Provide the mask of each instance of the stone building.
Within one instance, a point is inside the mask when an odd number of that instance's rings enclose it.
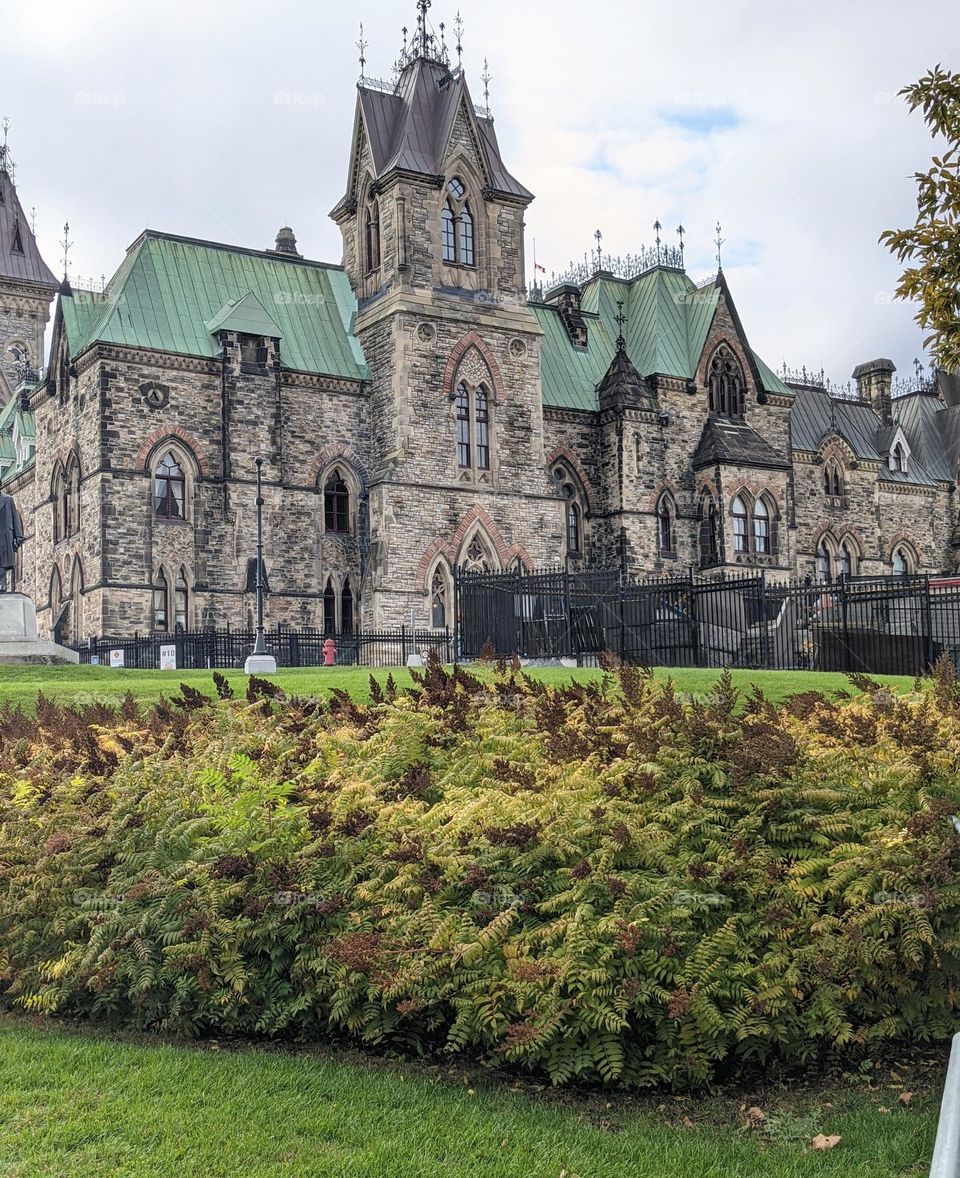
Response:
[[[0,170],[0,481],[18,500],[27,536],[16,584],[37,602],[40,627],[74,641],[90,636],[251,624],[254,607],[255,459],[263,458],[268,623],[343,630],[452,624],[454,569],[616,565],[632,576],[696,568],[713,575],[760,566],[776,577],[955,569],[960,389],[944,377],[893,398],[893,364],[883,359],[856,366],[856,391],[841,397],[817,381],[781,379],[752,350],[723,272],[698,286],[684,271],[682,248],[664,247],[573,271],[546,291],[526,289],[523,216],[533,196],[505,167],[492,118],[474,107],[464,74],[428,32],[422,4],[417,36],[403,52],[396,84],[360,83],[343,197],[331,213],[344,238],[341,265],[304,259],[288,227],[263,251],[144,231],[101,292],[59,284],[47,369],[32,379],[22,357],[39,363],[48,305],[58,286],[38,254],[4,158]]]

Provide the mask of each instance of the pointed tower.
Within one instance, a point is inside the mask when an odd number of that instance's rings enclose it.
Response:
[[[526,301],[523,230],[525,209],[534,197],[504,166],[490,110],[475,108],[462,67],[453,65],[442,35],[433,34],[426,18],[430,0],[420,0],[415,36],[404,40],[394,85],[360,79],[346,193],[331,214],[343,234],[343,263],[358,299],[356,330],[372,373],[369,410],[372,456],[370,487],[370,567],[374,625],[398,625],[415,613],[422,619],[452,615],[452,567],[466,563],[474,567],[502,567],[521,555],[548,564],[543,500],[556,496],[545,471],[539,365],[540,328]],[[432,608],[426,582],[443,584],[447,604]]]
[[[0,148],[0,401],[7,403],[16,388],[24,359],[37,371],[42,365],[44,333],[50,314],[50,304],[59,285],[40,255],[32,229],[19,200],[13,177],[14,169],[5,141]]]

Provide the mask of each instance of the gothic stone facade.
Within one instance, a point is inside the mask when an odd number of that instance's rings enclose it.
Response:
[[[776,577],[954,569],[956,389],[947,381],[892,400],[892,363],[880,359],[857,368],[857,399],[837,399],[818,386],[783,382],[752,352],[724,275],[697,288],[670,253],[631,268],[603,269],[527,299],[523,231],[531,194],[505,169],[491,118],[476,113],[463,75],[424,46],[410,54],[394,92],[360,87],[345,195],[332,214],[343,235],[343,264],[332,267],[302,259],[287,228],[272,250],[249,250],[151,232],[142,234],[103,293],[60,288],[48,372],[9,391],[36,426],[36,450],[0,466],[6,489],[17,497],[27,534],[16,586],[36,601],[41,628],[68,639],[209,626],[249,627],[254,617],[256,458],[262,459],[268,624],[338,629],[452,625],[454,568],[618,565],[633,576],[699,568],[712,576],[759,567]],[[9,335],[18,311],[38,357],[50,287],[12,275],[0,264],[0,335]]]

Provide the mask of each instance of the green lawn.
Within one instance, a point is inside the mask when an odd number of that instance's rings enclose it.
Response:
[[[60,667],[0,667],[0,701],[32,707],[38,692],[62,702],[118,701],[128,691],[143,701],[174,693],[181,682],[212,693],[211,673],[207,671],[145,671],[84,666]],[[282,670],[273,678],[290,693],[326,695],[334,687],[349,691],[356,699],[368,698],[371,672],[382,684],[391,672],[400,687],[411,683],[408,671],[348,667],[340,668],[306,668]],[[746,693],[755,682],[774,701],[803,690],[829,692],[850,688],[846,677],[840,673],[792,671],[737,671],[732,672],[735,685]],[[705,695],[716,682],[720,672],[693,668],[657,669],[658,677],[672,677],[680,691]],[[586,679],[600,676],[600,670],[571,670],[539,668],[529,673],[546,682],[568,682],[571,678]],[[239,693],[245,690],[246,676],[240,671],[224,672]],[[877,677],[908,691],[913,681],[906,677]]]
[[[295,1175],[299,1178],[418,1178],[738,1178],[742,1175],[882,1177],[926,1174],[935,1126],[945,1053],[911,1065],[911,1075],[885,1067],[872,1082],[839,1077],[816,1090],[770,1085],[765,1091],[696,1098],[577,1095],[492,1079],[454,1067],[440,1069],[340,1055],[154,1044],[8,1017],[0,1019],[0,1172],[7,1178],[131,1176],[138,1178],[203,1178]],[[841,1135],[841,1145],[825,1153],[808,1149],[810,1137],[820,1133]],[[766,1128],[746,1129],[743,1109],[757,1104],[766,1114]],[[915,1093],[907,1107],[897,1099],[904,1089]]]

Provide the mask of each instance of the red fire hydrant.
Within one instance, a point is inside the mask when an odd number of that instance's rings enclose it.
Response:
[[[335,644],[332,638],[328,637],[323,644],[323,653],[324,665],[329,667],[335,665],[336,661],[336,649]]]

